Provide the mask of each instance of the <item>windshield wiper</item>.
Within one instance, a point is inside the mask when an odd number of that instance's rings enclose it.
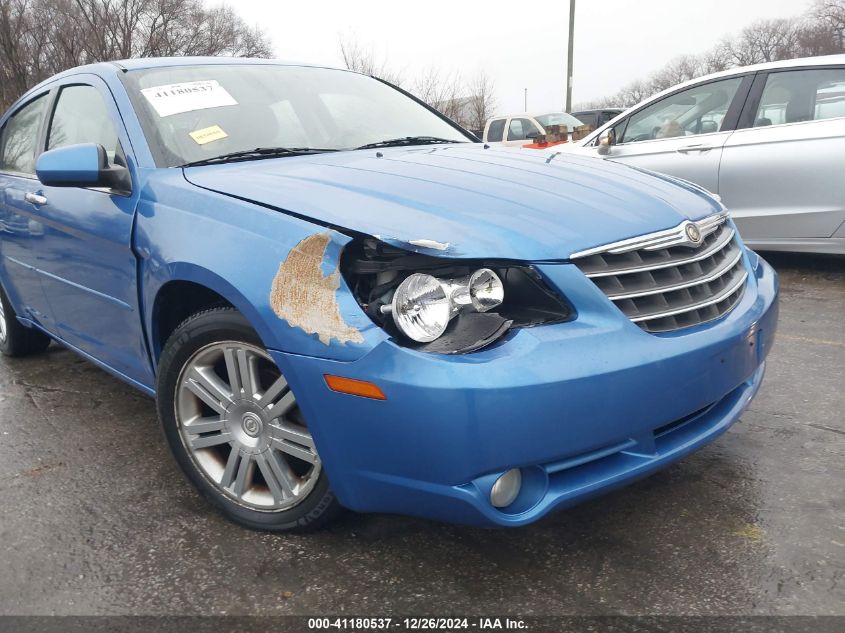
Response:
[[[450,139],[428,136],[406,136],[367,144],[356,147],[357,150],[397,146],[424,145],[429,144],[458,143],[463,142]]]
[[[291,148],[287,147],[269,147],[265,148],[257,148],[250,150],[231,152],[217,156],[184,163],[179,167],[187,167],[222,163],[244,161],[285,156],[291,156],[313,154],[338,151],[337,149],[298,147]]]

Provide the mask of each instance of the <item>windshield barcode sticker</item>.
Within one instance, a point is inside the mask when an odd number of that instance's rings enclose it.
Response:
[[[140,90],[142,94],[152,106],[160,117],[165,117],[176,114],[192,111],[239,104],[215,79],[157,86]]]

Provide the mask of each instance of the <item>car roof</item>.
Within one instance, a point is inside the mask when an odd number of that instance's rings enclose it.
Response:
[[[323,67],[325,66],[295,61],[263,58],[202,56],[195,57],[160,57],[138,58],[119,60],[107,63],[115,65],[122,70],[136,70],[154,68],[178,66],[209,65],[254,65],[258,64],[271,65]]]
[[[617,107],[607,107],[603,108],[597,108],[578,110],[572,112],[573,115],[589,113],[614,112],[618,112],[619,113],[623,112],[625,108]]]
[[[798,58],[757,64],[740,67],[736,67],[702,76],[677,84],[653,96],[656,96],[672,92],[684,87],[693,85],[715,79],[742,74],[778,69],[814,66],[845,65],[845,54]]]
[[[353,72],[345,69],[322,65],[295,61],[264,58],[197,56],[195,57],[159,57],[137,58],[95,63],[73,67],[49,77],[27,92],[31,92],[42,85],[64,77],[88,73],[100,75],[113,75],[120,72],[169,67],[213,65],[261,65],[294,66],[320,68],[328,68]]]
[[[490,117],[490,119],[500,119],[520,117],[528,117],[533,118],[550,114],[571,114],[561,110],[550,109],[541,111],[527,112],[500,114]]]

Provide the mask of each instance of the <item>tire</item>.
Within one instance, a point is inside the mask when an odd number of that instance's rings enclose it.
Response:
[[[38,354],[44,352],[50,344],[51,338],[34,328],[25,327],[17,320],[17,316],[4,290],[0,287],[0,353],[10,357],[21,357]]]
[[[312,530],[327,524],[340,510],[296,401],[281,373],[244,317],[233,308],[218,307],[195,314],[182,323],[167,340],[160,359],[157,383],[157,407],[163,431],[173,454],[189,480],[206,499],[232,521],[249,528],[275,532]]]

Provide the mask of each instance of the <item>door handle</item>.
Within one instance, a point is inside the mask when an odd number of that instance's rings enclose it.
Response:
[[[701,144],[692,145],[680,147],[675,150],[680,153],[702,152],[711,150],[716,148],[716,146],[709,146]]]
[[[30,192],[27,192],[24,197],[26,201],[32,204],[37,205],[45,205],[48,201],[46,197],[42,195]]]

